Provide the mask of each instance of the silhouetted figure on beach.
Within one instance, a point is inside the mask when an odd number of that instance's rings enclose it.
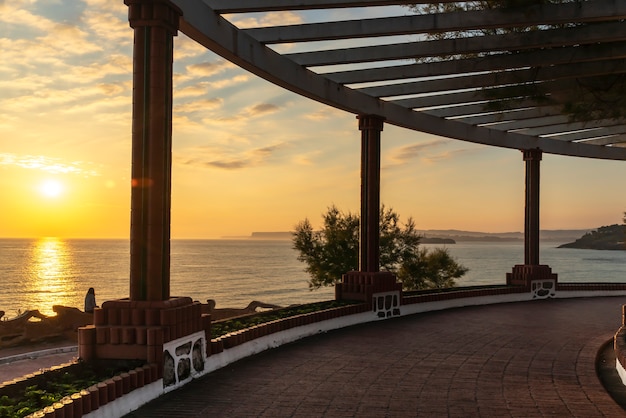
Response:
[[[97,307],[96,302],[95,295],[95,291],[93,287],[89,288],[87,293],[85,297],[84,307],[84,311],[87,313],[93,313],[94,309]]]

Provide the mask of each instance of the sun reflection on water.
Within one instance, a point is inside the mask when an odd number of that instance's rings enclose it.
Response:
[[[72,253],[69,243],[59,238],[47,237],[34,241],[31,250],[29,267],[30,273],[25,295],[30,309],[38,309],[41,313],[49,315],[53,313],[52,306],[57,305],[67,305],[72,302],[68,296],[76,292],[73,276],[73,262]]]

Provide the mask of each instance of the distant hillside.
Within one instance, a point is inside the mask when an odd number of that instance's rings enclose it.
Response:
[[[248,238],[253,239],[276,240],[291,240],[292,236],[292,232],[252,232],[251,236]]]
[[[292,240],[292,232],[254,232],[250,235],[249,239],[274,240]],[[454,239],[447,237],[424,237],[421,242],[423,243],[442,244],[453,244],[455,243]]]
[[[581,237],[573,242],[559,246],[559,248],[597,249],[598,250],[626,250],[625,240],[626,236],[626,225],[613,224],[615,225],[604,226],[585,234]]]
[[[426,237],[452,238],[457,242],[523,242],[524,238],[523,232],[512,232],[492,233],[468,231],[456,230],[423,230],[419,232]],[[586,229],[582,230],[540,230],[540,239],[545,241],[562,242],[572,241],[591,230],[592,229]]]
[[[424,236],[422,243],[447,244],[452,244],[456,242],[523,242],[525,235],[521,232],[513,232],[491,233],[470,231],[454,230],[422,230],[418,232]],[[591,231],[591,229],[585,229],[583,230],[544,230],[540,231],[540,239],[546,241],[550,241],[562,243],[574,241],[582,235]],[[247,239],[276,240],[292,240],[292,232],[253,232]]]

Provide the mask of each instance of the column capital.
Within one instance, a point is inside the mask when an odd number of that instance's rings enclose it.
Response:
[[[172,35],[176,36],[179,26],[179,17],[182,16],[182,10],[168,0],[124,0],[124,2],[129,8],[129,12],[128,17],[130,25],[133,29],[146,26],[158,26],[166,28]]]
[[[523,160],[526,161],[532,160],[541,161],[542,159],[542,150],[538,148],[534,149],[522,150],[523,156]]]
[[[364,130],[372,130],[383,131],[383,127],[385,118],[377,115],[358,115],[357,118],[359,122],[359,130],[363,131]]]

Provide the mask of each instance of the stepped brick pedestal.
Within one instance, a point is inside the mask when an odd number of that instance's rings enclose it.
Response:
[[[209,342],[210,338],[210,315],[201,313],[201,304],[188,297],[173,297],[163,301],[133,301],[126,299],[106,301],[102,306],[94,311],[94,324],[79,329],[79,357],[86,361],[94,359],[143,359],[150,363],[163,364],[163,344],[200,331],[204,331]]]
[[[555,296],[558,277],[557,273],[552,273],[551,268],[547,265],[515,265],[512,272],[507,274],[507,285],[524,287],[534,294],[533,298],[547,298]]]
[[[396,276],[389,272],[371,272],[354,271],[346,273],[342,277],[342,283],[336,284],[335,288],[336,296],[336,300],[357,300],[365,302],[376,316],[380,318],[387,318],[400,315],[400,307],[402,299],[402,284],[396,282]]]
[[[378,293],[397,292],[401,294],[402,288],[401,283],[397,283],[395,275],[389,272],[367,272],[353,271],[347,273],[342,276],[342,283],[338,283],[335,288],[336,300],[360,300],[371,304],[373,295]]]

